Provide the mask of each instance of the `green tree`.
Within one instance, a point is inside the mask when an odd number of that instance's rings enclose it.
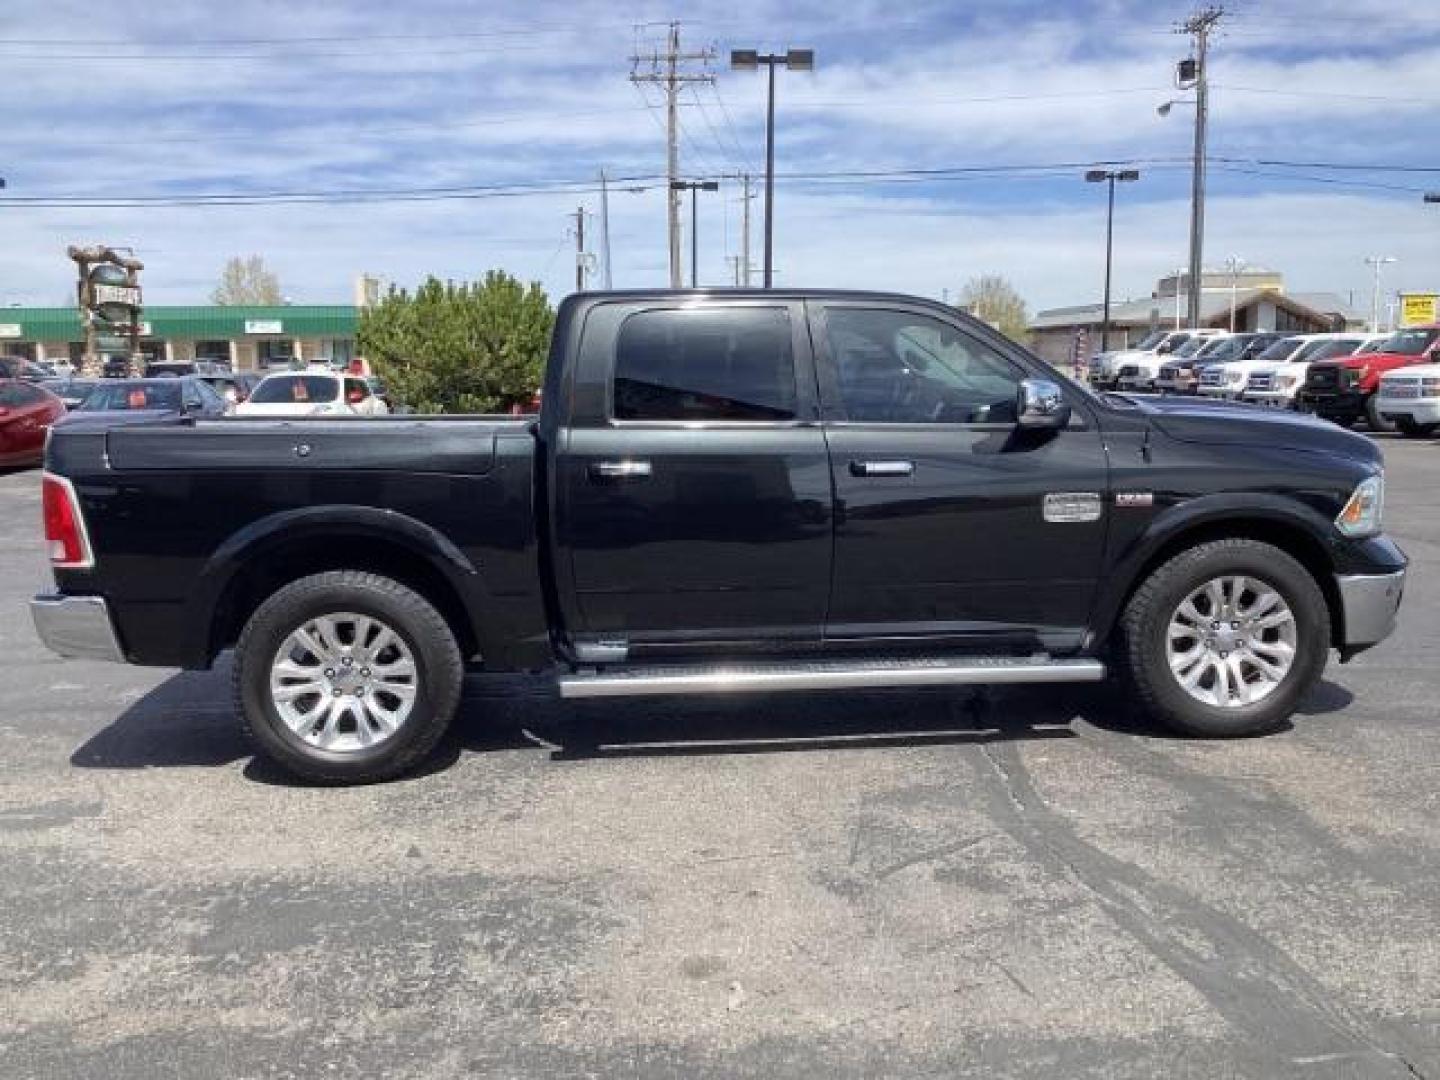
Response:
[[[228,260],[222,270],[220,281],[212,295],[212,303],[222,306],[249,305],[278,305],[284,302],[278,276],[267,268],[260,255],[252,255],[247,258],[233,257]]]
[[[999,275],[981,275],[973,278],[965,284],[960,294],[960,307],[981,320],[995,327],[1012,340],[1023,342],[1027,336],[1028,311],[1026,303],[1007,279]]]
[[[362,311],[357,337],[358,350],[388,382],[396,398],[417,411],[428,413],[466,413],[507,411],[513,404],[529,402],[540,386],[555,313],[539,283],[524,284],[502,271],[489,271],[482,282],[442,282],[431,276],[414,292],[392,289],[379,303]]]

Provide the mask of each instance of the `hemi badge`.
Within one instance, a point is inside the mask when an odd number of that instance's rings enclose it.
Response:
[[[1115,506],[1120,507],[1149,507],[1153,505],[1154,497],[1152,492],[1144,491],[1123,491],[1115,493]]]
[[[1079,523],[1096,521],[1101,517],[1102,501],[1099,493],[1089,492],[1069,492],[1045,494],[1043,504],[1044,521],[1055,523]]]

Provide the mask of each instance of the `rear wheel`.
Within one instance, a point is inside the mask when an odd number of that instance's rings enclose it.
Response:
[[[1284,722],[1322,673],[1328,654],[1328,608],[1319,587],[1306,568],[1281,549],[1256,541],[1236,538],[1203,544],[1177,555],[1154,571],[1133,596],[1122,618],[1122,663],[1143,707],[1169,726],[1184,733],[1205,736],[1241,736],[1270,730]]]
[[[1401,434],[1408,438],[1417,438],[1428,437],[1440,428],[1440,424],[1434,423],[1420,423],[1409,417],[1400,417],[1395,422]]]
[[[1383,416],[1379,410],[1378,394],[1371,394],[1367,399],[1364,409],[1364,413],[1368,428],[1374,432],[1394,432],[1397,428],[1396,422]]]
[[[426,756],[446,730],[458,704],[463,672],[460,652],[445,620],[425,598],[391,579],[357,571],[333,571],[300,579],[279,590],[260,606],[248,622],[236,647],[235,690],[245,724],[262,750],[285,769],[307,779],[334,783],[384,780],[406,772]]]

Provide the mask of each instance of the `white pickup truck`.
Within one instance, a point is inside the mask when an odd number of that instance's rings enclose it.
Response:
[[[1283,363],[1258,363],[1252,367],[1241,396],[1242,400],[1283,408],[1296,408],[1298,391],[1303,385],[1311,363],[1335,357],[1351,355],[1369,342],[1382,339],[1384,335],[1371,335],[1354,332],[1305,335],[1303,344]]]
[[[1230,362],[1209,366],[1201,374],[1197,388],[1199,395],[1235,400],[1239,400],[1247,387],[1251,374],[1257,370],[1288,362],[1304,345],[1306,337],[1297,335],[1281,338],[1257,355]]]
[[[1378,392],[1379,411],[1384,418],[1394,421],[1402,435],[1412,438],[1426,437],[1440,430],[1440,364],[1422,364],[1397,368],[1381,376]]]
[[[1157,331],[1148,336],[1133,348],[1109,354],[1105,358],[1104,370],[1098,380],[1092,372],[1092,381],[1105,388],[1133,390],[1152,390],[1160,367],[1166,360],[1199,339],[1206,339],[1222,332],[1205,329],[1182,329],[1167,332]]]

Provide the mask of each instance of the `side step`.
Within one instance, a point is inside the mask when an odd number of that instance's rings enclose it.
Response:
[[[560,696],[571,699],[634,696],[788,691],[952,685],[1087,682],[1102,681],[1106,674],[1104,665],[1095,659],[1005,658],[936,658],[838,660],[705,666],[666,666],[636,667],[562,676],[559,680]]]

